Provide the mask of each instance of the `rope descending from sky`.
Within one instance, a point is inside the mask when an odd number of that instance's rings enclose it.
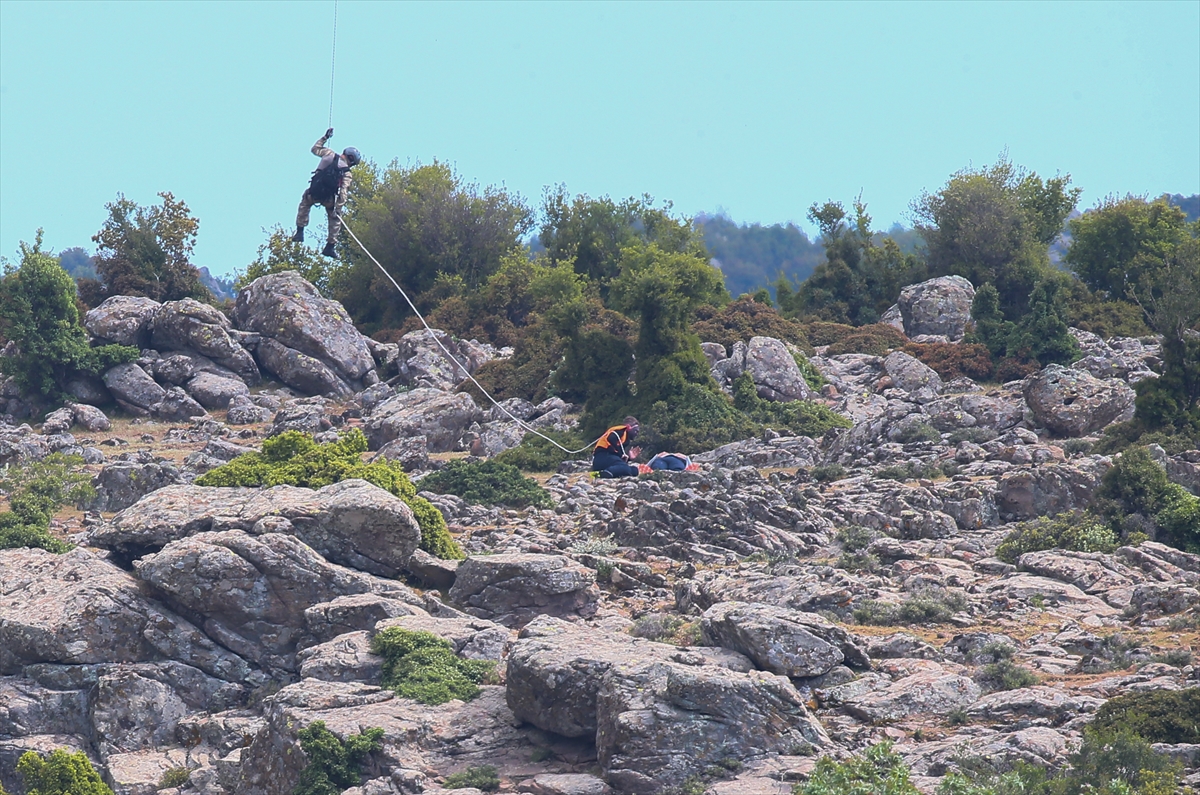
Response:
[[[332,120],[334,101],[334,83],[336,60],[337,19],[337,10],[338,0],[334,0],[333,36],[332,43],[330,90],[329,117],[328,126],[332,128]]]
[[[488,400],[522,428],[544,439],[569,455],[576,455],[592,448],[599,439],[578,450],[570,450],[553,439],[540,432],[514,415],[487,392],[484,388],[445,346],[435,331],[427,322],[404,290],[357,237],[353,231],[343,219],[343,226],[349,235],[400,293],[435,342],[453,364],[462,369],[467,378],[473,383]]]

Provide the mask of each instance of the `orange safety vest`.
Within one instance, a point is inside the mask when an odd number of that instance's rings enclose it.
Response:
[[[609,436],[614,432],[618,432],[619,436],[619,441],[623,449],[628,439],[628,425],[614,426],[605,431],[605,432],[596,445],[596,450],[610,450]]]

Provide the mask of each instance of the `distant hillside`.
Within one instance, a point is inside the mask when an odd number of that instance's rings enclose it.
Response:
[[[1180,194],[1167,195],[1168,201],[1173,205],[1183,210],[1187,216],[1189,221],[1195,222],[1200,219],[1200,194],[1196,194],[1186,197]]]
[[[825,258],[821,244],[809,240],[805,232],[791,223],[766,226],[757,223],[740,225],[725,215],[713,215],[701,214],[695,218],[696,225],[702,230],[705,242],[713,258],[713,264],[723,272],[727,289],[735,296],[752,292],[774,283],[782,273],[794,283],[804,281]]]
[[[213,276],[210,272],[207,267],[200,267],[199,270],[201,283],[210,291],[217,300],[232,300],[236,298],[236,293],[232,279]]]
[[[64,250],[59,254],[61,267],[76,281],[87,278],[96,280],[97,274],[94,265],[93,257],[84,249],[80,247],[72,247]],[[236,299],[236,294],[232,279],[213,276],[206,266],[198,268],[201,282],[218,301]]]

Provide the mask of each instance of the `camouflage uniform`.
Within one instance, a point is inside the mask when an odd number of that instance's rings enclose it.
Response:
[[[339,189],[334,198],[321,202],[312,197],[308,189],[305,190],[299,205],[296,223],[299,230],[307,226],[312,205],[320,203],[326,208],[328,219],[328,232],[327,243],[332,246],[335,242],[342,225],[340,213],[347,199],[348,190],[353,180],[348,170],[342,177]],[[346,159],[339,153],[325,146],[328,137],[322,135],[311,148],[313,154],[321,158],[319,169],[331,165],[335,157],[338,161],[338,165],[344,167],[348,165]]]

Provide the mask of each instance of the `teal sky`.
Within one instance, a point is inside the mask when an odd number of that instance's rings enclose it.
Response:
[[[932,3],[394,3],[339,1],[333,146],[356,146],[377,163],[449,161],[466,180],[504,185],[537,205],[544,186],[564,182],[570,192],[619,197],[648,193],[686,214],[724,210],[738,222],[799,222],[812,202],[863,196],[878,227],[909,221],[909,202],[965,166],[990,164],[1005,147],[1013,161],[1043,174],[1070,173],[1087,207],[1108,194],[1200,193],[1200,2]],[[315,160],[307,149],[328,124],[333,2],[0,2],[0,254],[9,257],[42,226],[50,248],[86,247],[119,192],[144,205],[166,190],[186,201],[201,221],[195,262],[221,275],[248,264],[272,224],[290,225]]]

